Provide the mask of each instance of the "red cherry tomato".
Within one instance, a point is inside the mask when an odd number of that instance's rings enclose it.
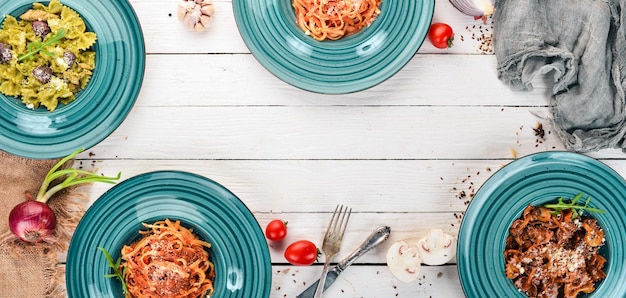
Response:
[[[443,49],[449,48],[453,46],[454,33],[451,27],[444,23],[433,23],[430,27],[428,33],[428,37],[430,41],[436,48]]]
[[[285,251],[284,256],[287,261],[293,265],[302,266],[307,266],[312,264],[318,259],[319,252],[315,244],[310,241],[306,240],[300,240],[295,242],[294,242],[287,247]]]
[[[270,221],[266,227],[265,232],[267,239],[268,239],[272,241],[279,241],[285,238],[285,237],[287,233],[287,222],[277,219]]]

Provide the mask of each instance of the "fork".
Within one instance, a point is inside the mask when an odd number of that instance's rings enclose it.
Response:
[[[317,298],[322,297],[322,294],[326,277],[328,272],[330,263],[335,254],[337,254],[340,250],[343,238],[351,213],[351,209],[338,204],[332,216],[323,240],[322,250],[325,255],[325,261],[321,277],[317,286],[314,297]]]

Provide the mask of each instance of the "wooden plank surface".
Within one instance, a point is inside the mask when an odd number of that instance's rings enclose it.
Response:
[[[360,259],[342,274],[325,297],[463,297],[455,261],[442,266],[424,266],[422,278],[408,285],[392,277],[385,263],[386,250],[396,240],[423,236],[428,229],[439,227],[455,235],[470,198],[491,175],[514,159],[537,152],[566,149],[551,127],[549,102],[550,78],[537,78],[532,92],[514,92],[497,80],[497,58],[483,47],[492,34],[491,19],[486,24],[460,13],[446,0],[436,0],[433,22],[448,22],[456,32],[455,46],[446,50],[435,49],[427,40],[408,64],[390,79],[368,90],[344,95],[325,95],[302,91],[281,81],[261,66],[249,52],[239,34],[234,18],[231,1],[215,1],[216,15],[211,28],[203,33],[187,32],[176,18],[176,0],[132,0],[132,4],[141,22],[147,47],[146,74],[137,103],[121,126],[102,142],[79,156],[76,165],[108,175],[121,171],[123,180],[145,172],[164,170],[188,171],[211,178],[235,193],[253,212],[261,227],[274,218],[289,220],[289,235],[284,244],[270,243],[273,276],[271,297],[294,297],[317,278],[322,268],[319,262],[309,267],[290,267],[282,255],[285,243],[299,239],[310,239],[319,245],[331,212],[337,203],[349,204],[355,211],[339,259],[344,257],[377,226],[389,225],[393,231],[390,240]],[[615,149],[588,154],[602,160],[622,174],[626,174],[624,155]],[[111,185],[97,184],[87,188],[92,202],[109,189]],[[540,122],[545,130],[545,137],[538,137],[534,130]],[[59,266],[64,266],[65,256],[60,256]]]

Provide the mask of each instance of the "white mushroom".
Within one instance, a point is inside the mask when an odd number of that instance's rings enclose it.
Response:
[[[389,249],[386,258],[388,267],[394,276],[401,281],[407,283],[416,280],[419,276],[422,259],[417,246],[411,245],[404,241],[397,241]]]
[[[178,5],[177,15],[179,20],[190,30],[199,31],[197,32],[204,31],[209,26],[215,12],[215,9],[211,0],[181,0]]]
[[[456,238],[453,236],[446,233],[440,229],[432,229],[427,232],[426,236],[420,239],[417,244],[421,256],[424,264],[431,265],[441,265],[446,263],[452,259],[456,254]]]

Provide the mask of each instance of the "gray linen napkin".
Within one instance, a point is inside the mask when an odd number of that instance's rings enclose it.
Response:
[[[551,91],[550,102],[555,129],[568,148],[575,151],[585,152],[609,148],[621,148],[626,151],[626,110],[625,93],[626,83],[626,0],[498,0],[493,18],[494,24],[494,51],[497,58],[498,78],[514,90],[532,90],[531,81],[538,75],[552,76],[554,85]]]

